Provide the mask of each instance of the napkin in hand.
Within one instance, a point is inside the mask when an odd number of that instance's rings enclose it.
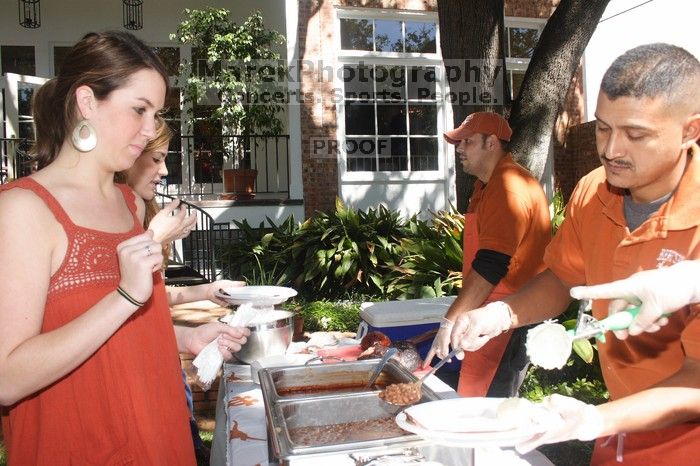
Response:
[[[223,363],[223,356],[218,348],[218,337],[206,345],[192,362],[197,371],[197,376],[196,383],[205,391],[209,389]],[[239,306],[235,314],[229,319],[227,319],[227,325],[234,327],[245,327],[255,316],[257,311],[250,303],[246,303]]]

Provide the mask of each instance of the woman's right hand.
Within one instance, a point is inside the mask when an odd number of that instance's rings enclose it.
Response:
[[[117,251],[121,277],[119,286],[138,302],[145,302],[150,298],[153,288],[153,273],[161,269],[163,261],[162,246],[153,239],[153,232],[149,230],[144,233],[128,239],[117,246]]]
[[[197,219],[195,215],[188,214],[186,207],[180,207],[181,203],[179,199],[175,199],[156,214],[149,223],[148,228],[154,232],[154,240],[159,242],[164,245],[185,237],[189,235],[190,231],[195,228]]]

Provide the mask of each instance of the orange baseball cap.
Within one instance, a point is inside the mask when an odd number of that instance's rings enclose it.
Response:
[[[512,130],[507,122],[501,115],[490,112],[476,112],[467,116],[459,127],[444,133],[444,137],[447,142],[451,144],[459,144],[461,140],[466,139],[476,133],[488,135],[494,134],[501,140],[510,141],[512,134]]]

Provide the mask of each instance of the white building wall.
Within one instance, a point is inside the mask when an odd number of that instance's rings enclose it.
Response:
[[[116,0],[95,2],[86,0],[56,1],[41,1],[41,27],[30,30],[19,25],[17,1],[3,0],[3,13],[0,17],[0,45],[33,46],[35,51],[36,75],[42,77],[53,77],[53,46],[71,46],[88,32],[114,29],[123,31],[122,18],[122,1]],[[178,24],[185,18],[184,10],[209,7],[226,8],[232,12],[233,20],[240,23],[254,11],[260,10],[268,28],[276,30],[290,39],[290,43],[281,45],[278,51],[282,57],[287,57],[296,51],[296,17],[298,13],[296,2],[281,0],[256,1],[252,0],[168,0],[167,2],[145,1],[143,5],[143,29],[131,32],[149,45],[176,47],[177,43],[169,39],[170,34],[175,32]],[[246,218],[251,225],[256,225],[267,216],[278,222],[283,221],[292,212],[298,220],[303,220],[303,206],[258,206],[251,207],[225,207],[206,210],[220,222]],[[282,117],[285,127],[283,131],[290,133],[289,155],[290,159],[290,199],[302,199],[299,129],[299,109],[295,108]],[[292,30],[291,37],[286,34],[288,21]]]
[[[358,184],[342,183],[340,197],[347,205],[357,209],[377,208],[380,203],[392,210],[400,212],[405,217],[418,213],[420,218],[427,219],[431,216],[429,211],[445,210],[449,209],[449,202],[448,197],[450,189],[444,180],[437,181],[412,182],[398,182],[366,183]]]
[[[18,24],[17,1],[3,0],[3,13],[0,17],[0,45],[32,45],[46,47],[47,42],[53,45],[70,45],[74,43],[87,32],[111,29],[122,29],[122,4],[121,0],[99,1],[76,0],[66,1],[49,1],[45,0],[41,2],[41,27],[36,29],[27,29]],[[278,0],[263,1],[243,0],[168,0],[167,2],[145,1],[143,5],[143,29],[132,32],[138,37],[150,44],[173,45],[169,40],[169,34],[174,32],[177,26],[184,16],[183,12],[185,8],[193,9],[209,7],[226,8],[242,21],[255,10],[261,10],[267,26],[276,30],[282,34],[286,34],[284,1]],[[49,70],[45,57],[38,61],[38,67]],[[287,47],[280,47],[280,53],[284,56]]]
[[[700,15],[700,2],[696,0],[611,0],[599,24],[586,49],[584,56],[584,89],[586,101],[585,121],[596,119],[594,115],[599,87],[604,73],[614,59],[626,51],[638,45],[656,42],[665,42],[680,46],[700,58],[700,41],[697,37],[697,26]]]

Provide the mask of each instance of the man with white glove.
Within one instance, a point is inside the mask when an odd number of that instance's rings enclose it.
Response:
[[[642,319],[653,319],[668,312],[668,323],[656,333],[643,333],[627,339],[609,338],[597,344],[601,370],[611,401],[592,408],[570,399],[551,398],[546,406],[562,419],[521,446],[525,450],[543,443],[597,437],[591,463],[597,465],[615,465],[622,452],[625,466],[672,465],[693,462],[687,454],[700,448],[700,304],[685,305],[698,297],[697,261],[700,256],[700,150],[695,141],[700,137],[700,61],[686,50],[667,44],[648,44],[631,49],[616,59],[603,75],[596,110],[596,148],[602,166],[580,179],[568,202],[565,219],[543,255],[547,269],[499,304],[500,313],[486,313],[486,308],[476,309],[456,320],[450,342],[466,350],[478,347],[506,325],[508,311],[512,328],[556,318],[571,302],[570,289],[577,285],[601,285],[630,277],[622,291],[613,287],[613,297],[623,298],[622,308],[630,301],[646,305]],[[594,299],[591,314],[600,320],[608,316],[608,302]],[[574,295],[596,298],[597,289]],[[624,433],[610,440],[603,437]]]
[[[551,238],[551,225],[547,200],[540,184],[527,170],[516,162],[508,147],[512,131],[507,121],[499,114],[488,112],[476,112],[469,115],[459,127],[444,133],[445,140],[455,146],[464,171],[478,178],[464,219],[462,285],[459,294],[447,312],[424,362],[424,367],[429,366],[434,356],[443,357],[448,353],[452,325],[458,317],[486,303],[503,299],[544,269],[542,258],[545,249]],[[463,396],[483,396],[506,397],[515,396],[526,372],[528,362],[524,346],[526,329],[509,330],[509,323],[493,335],[492,339],[471,356],[469,363],[461,366],[457,392]]]
[[[549,415],[542,417],[545,423],[543,432],[517,445],[516,449],[519,453],[524,454],[543,444],[556,443],[569,440],[591,441],[597,438],[603,434],[604,428],[604,419],[599,408],[570,397],[554,394],[545,398],[540,406],[547,409]]]
[[[663,315],[671,313],[687,305],[700,302],[700,260],[685,260],[668,267],[643,271],[633,274],[628,278],[600,285],[575,287],[571,289],[571,296],[576,299],[612,299],[609,305],[610,314],[626,309],[630,304],[640,306],[640,311],[627,331],[618,331],[613,333],[623,339],[630,335],[637,335],[643,332],[655,332],[668,323],[668,319]]]

